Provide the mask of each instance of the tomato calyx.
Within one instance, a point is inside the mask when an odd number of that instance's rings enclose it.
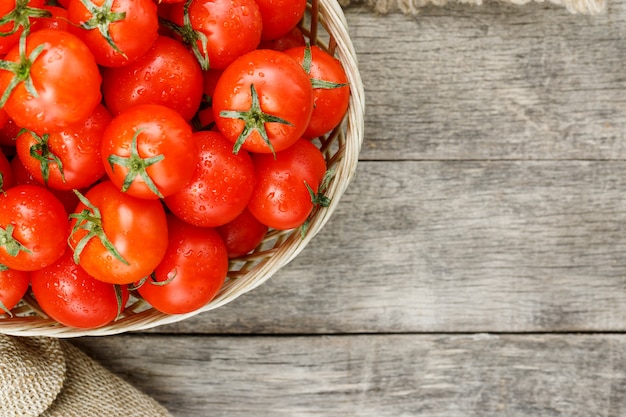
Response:
[[[102,216],[99,209],[92,204],[88,199],[77,190],[73,190],[78,198],[87,208],[78,213],[71,213],[69,217],[77,220],[70,233],[70,240],[76,232],[82,229],[87,231],[87,235],[83,236],[74,249],[73,259],[76,264],[80,264],[80,255],[89,241],[94,237],[98,238],[104,247],[118,260],[126,265],[130,264],[118,251],[106,235],[102,226]]]
[[[4,247],[6,251],[10,256],[15,257],[19,254],[20,251],[30,254],[33,253],[21,243],[13,237],[13,232],[16,227],[12,224],[8,224],[4,230],[1,226],[0,229],[0,247]]]
[[[116,164],[127,168],[128,172],[122,185],[121,191],[126,192],[130,187],[132,183],[137,176],[141,177],[149,189],[160,198],[164,198],[162,194],[158,189],[145,169],[150,166],[164,159],[165,155],[161,154],[152,157],[140,158],[137,145],[137,138],[143,129],[138,129],[134,134],[131,143],[129,157],[122,157],[118,155],[111,154],[107,159],[113,171]]]
[[[116,284],[115,286],[114,284],[115,297],[116,295],[117,309],[116,320],[120,317],[123,311],[124,307],[123,298],[124,298],[122,288],[121,286]]]
[[[131,290],[136,290],[138,289],[147,283],[157,286],[161,287],[169,284],[176,278],[178,270],[174,269],[167,274],[167,279],[162,281],[158,280],[154,271],[149,275],[143,278],[131,287],[128,288]]]
[[[314,207],[314,208],[321,207],[329,207],[332,200],[328,197],[325,194],[331,181],[334,177],[335,171],[331,169],[326,171],[318,189],[317,194],[305,180],[304,183],[311,197],[311,201]],[[300,228],[301,236],[303,239],[310,224],[314,212],[313,210],[309,216]]]
[[[29,133],[35,139],[36,143],[31,146],[29,151],[31,157],[40,162],[40,168],[44,182],[47,186],[49,177],[49,167],[51,163],[56,164],[59,170],[61,176],[64,183],[66,182],[63,168],[63,164],[59,157],[51,151],[48,143],[49,139],[49,134],[38,135],[34,132],[24,128],[20,130],[19,135],[26,133]]]
[[[313,78],[310,78],[311,84],[313,89],[332,89],[339,88],[349,85],[346,83],[337,83],[325,80]],[[302,67],[309,76],[311,71],[312,57],[311,48],[309,42],[307,42],[304,51]]]
[[[195,30],[192,26],[189,11],[189,7],[192,0],[187,0],[183,7],[183,25],[181,26],[174,23],[166,19],[159,18],[159,22],[165,27],[171,30],[182,38],[183,42],[190,47],[193,53],[203,70],[209,70],[210,66],[208,51],[208,38],[203,32]],[[202,47],[202,52],[198,46],[198,40]]]
[[[13,28],[7,32],[0,32],[0,36],[8,36],[17,32],[21,26],[25,33],[29,33],[31,24],[30,18],[45,18],[53,16],[49,11],[42,9],[30,7],[28,5],[29,0],[17,0],[16,3],[15,9],[10,12],[1,18],[0,19],[0,26],[12,22],[13,22]]]
[[[93,30],[98,29],[102,36],[115,51],[126,58],[126,54],[116,45],[112,38],[110,31],[110,24],[126,19],[126,12],[115,12],[111,11],[113,0],[105,0],[102,6],[97,6],[93,4],[91,0],[80,0],[84,7],[94,16],[80,25],[84,30]]]
[[[294,126],[291,122],[276,116],[264,112],[261,108],[258,94],[253,83],[250,84],[251,98],[251,105],[250,109],[246,111],[224,110],[219,113],[220,117],[227,118],[238,119],[244,121],[244,127],[237,139],[233,148],[233,153],[237,154],[248,137],[255,131],[260,135],[276,158],[276,154],[274,148],[269,138],[265,127],[265,123],[280,123],[290,126]]]
[[[3,60],[0,60],[0,69],[12,72],[14,75],[0,99],[0,107],[4,107],[5,104],[15,88],[21,83],[23,82],[26,89],[34,98],[39,96],[33,85],[30,70],[34,62],[44,50],[45,45],[41,44],[34,49],[29,56],[26,56],[26,36],[23,34],[20,38],[19,42],[20,62],[15,62]]]

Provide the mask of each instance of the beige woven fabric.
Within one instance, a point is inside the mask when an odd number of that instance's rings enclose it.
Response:
[[[64,340],[40,337],[15,337],[0,335],[0,417],[171,417],[166,409],[151,398],[111,373],[74,346]]]
[[[375,11],[381,13],[387,13],[395,11],[401,11],[408,14],[418,14],[420,9],[428,5],[444,6],[450,3],[459,3],[473,5],[481,5],[490,1],[488,0],[391,0],[365,0],[365,3]],[[545,1],[554,4],[565,7],[569,12],[576,14],[596,15],[606,12],[606,4],[605,0],[499,0],[500,2],[521,5],[533,2],[541,3]],[[338,0],[342,6],[346,6],[350,4],[352,0]],[[358,1],[354,0],[355,4]]]

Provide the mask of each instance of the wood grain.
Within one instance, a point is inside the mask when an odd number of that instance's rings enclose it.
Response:
[[[102,339],[81,339],[77,344],[96,359],[104,360],[108,368],[142,390],[155,394],[174,416],[186,417],[225,416],[289,416],[431,417],[550,416],[585,417],[594,416],[617,417],[626,414],[626,337],[619,335],[552,335],[548,336],[440,335],[361,335],[355,336],[266,337],[215,337],[119,336]]]

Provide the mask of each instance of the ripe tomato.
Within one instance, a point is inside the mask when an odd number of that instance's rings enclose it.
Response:
[[[32,33],[25,38],[26,47],[25,54],[18,45],[9,51],[4,59],[18,64],[19,68],[16,73],[6,70],[0,70],[0,91],[5,91],[0,102],[4,104],[4,109],[17,125],[41,134],[59,130],[85,119],[92,113],[101,100],[100,86],[101,80],[99,69],[90,51],[80,39],[68,32],[51,29],[43,29]],[[15,88],[8,88],[14,79],[19,81]],[[28,88],[28,78],[32,81],[32,89]],[[77,86],[80,86],[80,94],[77,94]]]
[[[121,192],[108,180],[94,186],[83,196],[74,213],[70,215],[72,229],[68,242],[74,250],[74,260],[93,277],[102,281],[117,284],[129,284],[150,274],[163,258],[167,245],[167,230],[165,212],[161,201],[138,199]]]
[[[6,313],[10,314],[10,310],[13,309],[26,293],[28,289],[30,281],[30,272],[11,269],[3,265],[0,265],[0,314]]]
[[[50,15],[45,17],[41,17],[34,20],[31,30],[34,31],[38,30],[45,29],[68,30],[69,26],[68,19],[68,14],[66,9],[62,7],[57,6],[53,6],[43,5],[42,10],[48,11]]]
[[[231,142],[235,143],[234,152],[242,148],[252,152],[265,153],[278,152],[290,146],[300,138],[308,125],[313,107],[313,96],[312,87],[308,76],[300,65],[292,58],[283,52],[271,50],[257,50],[240,57],[224,70],[216,86],[212,102],[217,127]]]
[[[283,230],[294,228],[303,225],[313,209],[316,195],[326,170],[325,160],[320,150],[307,140],[301,139],[287,149],[277,153],[275,158],[267,154],[259,154],[253,155],[257,183],[251,196],[248,208],[253,215],[262,223],[272,228]],[[309,188],[313,191],[313,197]]]
[[[129,64],[146,53],[158,36],[158,20],[156,4],[151,0],[115,0],[111,1],[99,0],[90,0],[85,5],[83,0],[70,0],[68,8],[68,16],[71,31],[82,39],[93,53],[97,63],[103,66],[116,67]]]
[[[94,112],[83,122],[72,125],[60,131],[48,134],[39,135],[34,132],[24,132],[16,140],[17,153],[22,163],[35,179],[51,188],[62,190],[80,189],[90,185],[103,176],[105,172],[100,151],[103,133],[105,129],[111,120],[111,116],[108,111],[103,105],[99,104]]]
[[[42,187],[30,185],[17,185],[0,194],[0,263],[14,269],[24,271],[31,271],[45,267],[58,259],[63,253],[67,244],[66,240],[69,232],[67,215],[63,206],[53,194]]]
[[[131,107],[114,118],[106,129],[102,142],[102,156],[108,176],[118,189],[132,196],[147,199],[156,199],[176,193],[189,182],[196,168],[197,150],[190,125],[175,111],[162,105],[147,104]]]
[[[185,120],[189,121],[199,108],[202,97],[202,87],[203,83],[202,72],[198,63],[189,51],[181,43],[161,35],[153,44],[151,48],[141,57],[131,64],[118,68],[106,68],[103,72],[103,92],[105,103],[114,116],[134,105],[145,104],[161,104],[176,110]]]
[[[7,189],[12,187],[14,182],[12,169],[9,161],[5,155],[4,152],[0,151],[0,193]]]
[[[266,40],[279,38],[287,33],[300,22],[304,15],[306,8],[306,0],[256,0],[262,16],[263,26],[262,40]]]
[[[67,248],[62,257],[51,265],[31,273],[31,285],[33,294],[42,310],[53,319],[67,326],[86,329],[100,327],[114,321],[128,300],[129,294],[126,286],[119,286],[117,291],[114,285],[97,280],[89,275],[83,268],[73,262],[71,249]]]
[[[331,131],[342,121],[348,108],[350,96],[350,91],[346,74],[340,62],[328,53],[316,46],[309,47],[305,46],[284,51],[299,62],[310,76],[313,87],[314,107],[309,124],[302,137],[311,139],[320,136]]]
[[[256,49],[261,39],[262,25],[262,20],[256,0],[190,0],[190,2],[173,4],[169,11],[169,19],[175,26],[174,31],[179,33],[185,39],[193,39],[191,46],[203,69],[224,69],[237,57]]]
[[[254,168],[249,154],[244,151],[237,154],[232,154],[232,144],[218,132],[208,131],[201,131],[193,134],[199,150],[199,158],[191,181],[178,192],[164,199],[168,208],[180,218],[193,225],[204,227],[215,227],[231,221],[245,209],[253,189],[255,181]]]
[[[42,15],[41,10],[44,5],[44,0],[3,0],[0,4],[0,17],[7,22],[0,24],[0,56],[6,53],[17,44],[25,26],[29,26],[34,22],[34,18]]]
[[[168,227],[170,231],[169,244],[165,256],[152,275],[138,289],[139,294],[156,309],[167,314],[183,314],[197,310],[213,299],[225,281],[228,269],[228,259],[225,245],[215,230],[211,228],[202,228],[190,225],[172,215],[168,215]]]
[[[216,230],[225,242],[229,258],[235,258],[247,254],[258,246],[262,241],[268,231],[268,227],[257,220],[250,212],[247,207],[240,215],[228,223],[216,228]]]
[[[11,147],[15,147],[15,140],[19,133],[21,129],[8,115],[3,109],[0,109],[0,125],[3,125],[0,128],[0,145]],[[4,121],[4,123],[1,122]]]
[[[258,49],[272,49],[280,51],[284,51],[289,49],[306,45],[306,41],[303,33],[301,29],[296,25],[292,30],[287,33],[286,34],[274,39],[262,40],[259,45]]]

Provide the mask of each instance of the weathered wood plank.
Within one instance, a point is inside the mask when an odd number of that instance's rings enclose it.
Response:
[[[536,4],[519,6],[490,3],[480,7],[453,5],[444,8],[428,7],[415,17],[392,13],[381,18],[364,7],[349,8],[346,12],[351,35],[360,60],[360,68],[366,91],[366,137],[361,158],[383,160],[410,159],[624,159],[626,155],[626,81],[623,64],[626,60],[626,2],[612,1],[607,15],[591,17],[570,15],[565,9]]]
[[[127,336],[74,340],[74,342],[112,371],[161,402],[176,416],[187,417],[204,416],[336,416],[385,417],[418,416],[422,417],[515,416],[619,417],[626,414],[626,335],[535,335],[513,336],[463,335],[389,335],[278,337]]]
[[[231,304],[177,324],[157,328],[156,332],[262,333],[479,332],[624,331],[626,327],[626,215],[626,162],[608,161],[402,162],[362,162],[355,179],[328,225],[295,260],[266,283]]]

